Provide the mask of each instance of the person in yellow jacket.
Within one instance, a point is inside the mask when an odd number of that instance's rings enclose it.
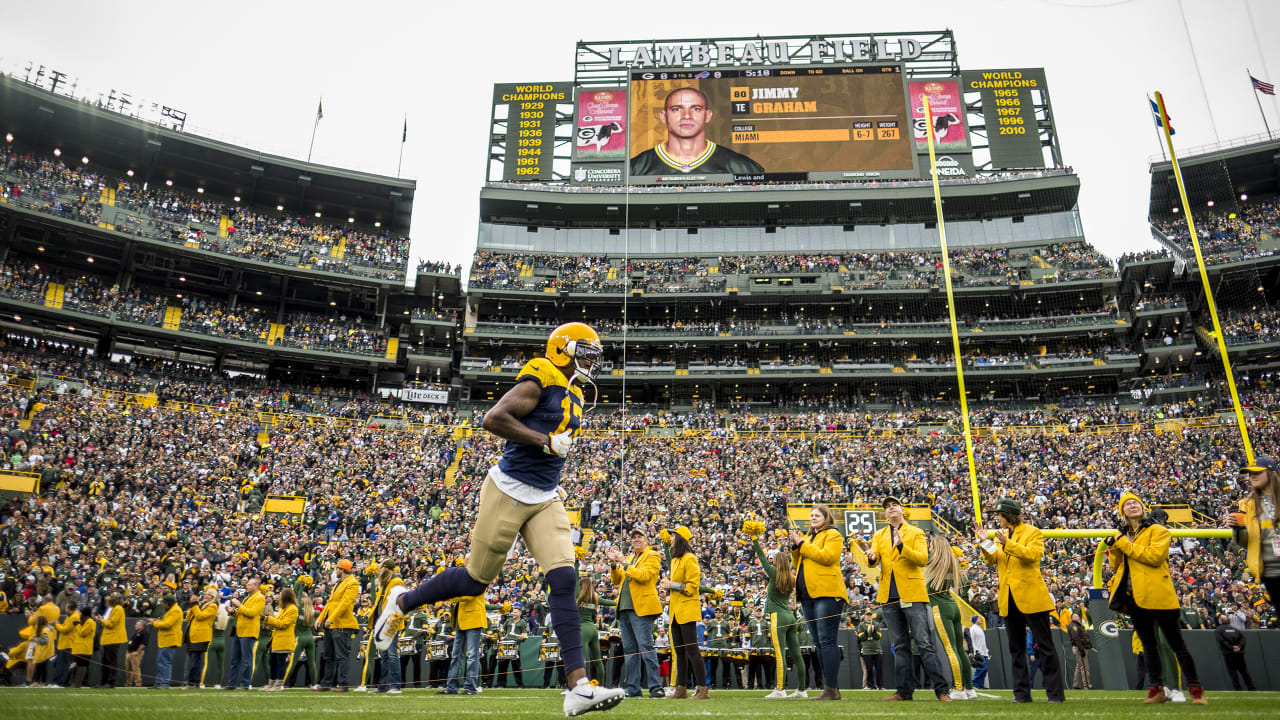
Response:
[[[837,640],[837,633],[848,598],[840,563],[844,553],[844,539],[836,527],[834,514],[826,504],[817,504],[811,509],[808,533],[801,533],[793,528],[790,532],[792,563],[797,570],[796,591],[820,660],[824,687],[818,700],[840,700],[837,682],[841,656]]]
[[[479,686],[480,658],[483,633],[487,627],[486,603],[483,595],[453,598],[452,612],[454,637],[446,687],[437,694],[452,694],[475,695]]]
[[[94,652],[94,641],[97,630],[97,623],[86,613],[80,614],[78,623],[73,631],[74,637],[71,653],[74,659],[74,673],[72,682],[69,687],[80,688],[88,672],[92,656]]]
[[[260,580],[255,577],[245,580],[245,591],[248,595],[242,600],[234,597],[229,604],[229,610],[235,618],[235,631],[230,643],[229,664],[231,664],[224,690],[249,689],[252,681],[254,659],[256,654],[262,614],[265,607],[265,597],[260,591]]]
[[[348,663],[352,639],[360,627],[353,613],[360,594],[359,582],[353,572],[354,566],[351,560],[343,558],[337,562],[337,571],[339,578],[315,624],[316,631],[324,627],[323,652],[327,661],[325,676],[313,690],[347,692],[346,682],[348,678]]]
[[[155,688],[168,688],[171,682],[173,659],[176,649],[181,643],[183,619],[184,615],[174,596],[166,595],[161,599],[165,614],[159,619],[152,619],[150,622],[156,631],[158,651],[156,665]]]
[[[298,607],[296,597],[291,588],[286,588],[280,592],[280,607],[274,615],[266,617],[266,623],[271,629],[271,651],[268,683],[262,690],[269,691],[282,691],[286,669],[296,645],[295,627],[298,616]]]
[[[1006,618],[1007,640],[1012,670],[1014,703],[1031,703],[1031,687],[1026,638],[1026,630],[1030,628],[1037,656],[1041,658],[1046,694],[1050,703],[1059,703],[1065,700],[1061,663],[1052,640],[1049,617],[1055,606],[1041,571],[1041,560],[1044,554],[1043,534],[1039,529],[1022,521],[1020,503],[1010,498],[1003,498],[996,504],[995,512],[999,526],[991,539],[980,523],[974,522],[984,563],[997,566],[999,581],[997,596],[1000,615]]]
[[[53,687],[64,687],[69,685],[69,678],[73,657],[72,653],[75,637],[75,629],[80,620],[80,614],[73,601],[66,601],[64,609],[67,617],[53,626],[56,632],[56,654],[54,665]]]
[[[191,594],[190,606],[185,615],[188,639],[187,650],[187,677],[182,689],[194,689],[199,687],[205,670],[206,655],[213,637],[213,626],[218,614],[219,607],[216,601],[216,590],[205,590],[201,595]]]
[[[374,633],[370,633],[366,645],[366,658],[362,679],[368,677],[370,668],[376,664],[380,670],[377,682],[377,692],[383,693],[398,694],[402,692],[401,664],[398,644],[400,635],[403,630],[404,617],[398,619],[400,627],[394,629],[392,644],[385,650],[378,652],[374,640]],[[387,601],[397,587],[404,588],[404,583],[396,568],[384,563],[379,571],[377,582],[378,591],[372,609],[374,618],[381,614]],[[370,663],[370,656],[377,658],[377,663]]]
[[[932,614],[923,572],[929,561],[928,542],[923,531],[905,521],[905,513],[902,503],[897,497],[889,496],[882,500],[887,524],[875,533],[866,554],[869,566],[881,568],[877,599],[884,617],[885,626],[894,655],[896,690],[886,701],[909,701],[913,699],[915,682],[911,645],[913,640],[922,659],[927,676],[939,701],[950,702],[950,687],[943,673],[939,658],[934,649],[930,630]]]
[[[1280,525],[1280,464],[1273,458],[1257,457],[1252,464],[1240,467],[1240,473],[1249,482],[1250,494],[1239,502],[1240,512],[1228,514],[1225,525],[1233,531],[1235,541],[1246,548],[1246,565],[1256,580],[1264,586],[1269,596],[1276,622],[1280,624],[1280,534],[1276,533]]]
[[[25,659],[27,652],[29,639],[36,636],[37,616],[42,616],[46,618],[46,622],[53,626],[57,624],[60,614],[58,607],[51,602],[53,595],[49,594],[45,599],[44,603],[40,604],[37,610],[27,615],[27,625],[19,631],[20,642],[7,651],[8,659],[5,664],[5,669],[12,670]]]
[[[125,624],[125,610],[123,604],[123,599],[119,593],[113,593],[106,599],[106,607],[103,615],[94,619],[103,627],[100,642],[102,649],[102,656],[100,662],[102,669],[101,687],[112,688],[116,686],[116,680],[123,668],[121,650],[129,640]]]
[[[677,659],[679,677],[673,698],[681,699],[690,697],[687,691],[691,678],[696,689],[693,699],[709,699],[709,691],[706,673],[706,665],[699,650],[696,626],[701,617],[700,583],[701,573],[699,562],[691,549],[692,531],[684,525],[677,527],[671,538],[671,566],[669,579],[664,582],[669,594],[669,615],[671,627],[672,656]]]
[[[1168,559],[1171,536],[1169,531],[1148,517],[1145,503],[1131,492],[1124,492],[1117,507],[1121,518],[1116,535],[1107,538],[1108,562],[1114,573],[1108,585],[1111,609],[1129,615],[1144,647],[1158,648],[1157,626],[1172,650],[1187,679],[1193,704],[1207,704],[1194,662],[1182,636],[1179,625],[1180,605],[1169,572]],[[1158,652],[1146,653],[1146,668],[1150,683],[1145,704],[1158,704],[1166,701],[1163,678],[1166,671],[1176,674],[1176,668],[1164,668]]]
[[[661,555],[650,547],[646,532],[638,526],[631,530],[632,552],[624,557],[616,546],[609,547],[606,554],[611,563],[610,577],[612,582],[619,587],[617,618],[622,634],[624,658],[625,692],[627,697],[640,697],[643,693],[640,686],[642,669],[650,684],[650,696],[657,698],[665,697],[655,649],[653,626],[662,609],[656,589],[661,573]]]
[[[24,658],[26,663],[26,686],[39,686],[46,681],[48,673],[48,661],[54,656],[56,639],[56,631],[53,626],[44,615],[36,613],[32,616],[36,621],[32,637],[27,641]]]

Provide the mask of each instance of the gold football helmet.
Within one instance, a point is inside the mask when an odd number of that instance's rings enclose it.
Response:
[[[598,398],[599,390],[595,383],[596,372],[601,363],[603,350],[600,338],[597,332],[587,324],[580,322],[569,322],[557,327],[549,336],[545,356],[558,367],[572,366],[574,371],[569,378],[570,386],[580,377],[585,385],[591,385],[593,397],[588,411],[593,410]]]

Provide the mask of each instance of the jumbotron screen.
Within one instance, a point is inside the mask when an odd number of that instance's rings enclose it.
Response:
[[[631,182],[746,182],[764,180],[835,180],[872,177],[917,177],[915,149],[901,64],[874,65],[642,72],[631,72],[629,149]]]

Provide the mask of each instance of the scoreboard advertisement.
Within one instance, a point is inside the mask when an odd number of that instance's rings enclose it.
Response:
[[[860,178],[904,178],[917,176],[914,142],[901,63],[877,65],[759,68],[631,72],[630,90],[629,177],[633,184],[680,182],[745,182],[779,180],[834,180]]]
[[[571,102],[573,89],[572,82],[530,83],[494,84],[493,117],[495,122],[502,120],[504,113],[507,126],[507,160],[504,165],[502,180],[507,181],[549,181],[553,179],[553,166],[557,112],[556,104]]]
[[[935,151],[940,152],[951,152],[969,150],[969,140],[966,128],[964,101],[959,89],[959,78],[913,81],[909,82],[909,97],[911,104],[913,133],[917,151],[927,153],[928,147],[927,128],[931,123],[935,131]],[[931,118],[926,119],[922,96],[929,97]]]
[[[964,94],[978,93],[984,110],[992,169],[1020,169],[1043,168],[1045,164],[1036,115],[1037,93],[1041,103],[1047,104],[1045,75],[1042,68],[962,71],[962,83]]]

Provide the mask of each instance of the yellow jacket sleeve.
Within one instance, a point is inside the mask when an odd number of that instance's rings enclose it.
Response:
[[[625,575],[636,583],[646,584],[654,581],[661,572],[661,560],[657,552],[645,551],[640,561],[633,566],[627,567],[624,571]]]
[[[265,606],[265,598],[259,593],[254,593],[236,610],[236,614],[247,619],[251,619],[258,618],[262,613]]]
[[[1127,536],[1123,535],[1116,540],[1113,547],[1128,556],[1132,560],[1151,567],[1159,567],[1167,562],[1171,536],[1168,530],[1161,526],[1155,525],[1148,528],[1150,535],[1146,544],[1142,546],[1138,546],[1131,542]]]

